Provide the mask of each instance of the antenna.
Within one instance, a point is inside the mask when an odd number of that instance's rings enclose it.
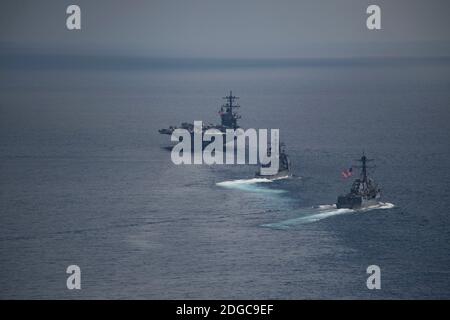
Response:
[[[231,89],[229,95],[222,98],[226,100],[226,102],[221,108],[219,113],[221,118],[221,125],[224,127],[233,128],[237,129],[237,120],[241,118],[237,113],[233,111],[233,108],[237,108],[241,107],[233,102],[238,99],[240,98],[238,97],[233,95]]]
[[[229,95],[222,98],[223,99],[227,100],[227,103],[222,107],[230,108],[231,111],[231,108],[237,108],[241,106],[237,105],[233,105],[234,101],[240,98],[236,96],[233,96],[231,89]]]
[[[363,163],[360,165],[355,165],[354,167],[363,169],[361,171],[361,178],[363,182],[366,182],[367,180],[367,169],[370,168],[374,168],[374,166],[367,166],[366,163],[369,162],[374,161],[374,159],[368,159],[365,155],[364,150],[361,158],[356,160],[357,161]]]

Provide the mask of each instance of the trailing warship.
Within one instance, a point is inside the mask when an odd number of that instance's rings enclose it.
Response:
[[[233,102],[240,98],[233,95],[231,90],[228,96],[222,97],[227,101],[220,109],[219,113],[221,120],[221,124],[217,125],[207,124],[209,125],[203,125],[202,129],[202,133],[209,129],[217,129],[224,133],[225,133],[226,129],[235,129],[239,128],[239,127],[236,121],[242,117],[235,111],[235,109],[241,107]],[[180,128],[188,130],[193,137],[194,131],[194,124],[185,122],[181,124]],[[173,131],[179,127],[173,126],[169,126],[171,127],[158,130],[160,134],[172,135]]]
[[[361,169],[360,177],[353,182],[350,192],[348,194],[338,197],[336,205],[338,209],[343,208],[358,209],[377,204],[379,199],[381,195],[381,190],[378,186],[372,179],[367,176],[367,162],[373,161],[373,159],[367,159],[363,152],[362,157],[357,161],[361,162],[361,166],[355,166]]]
[[[261,169],[266,167],[270,167],[270,164],[265,165],[261,165],[260,171],[256,172],[255,176],[259,178],[274,179],[278,179],[288,177],[290,176],[290,172],[291,166],[290,160],[285,150],[285,145],[284,143],[280,143],[279,148],[279,168],[277,173],[273,175],[265,175],[261,174]],[[270,157],[271,151],[270,146],[268,150],[268,154]]]

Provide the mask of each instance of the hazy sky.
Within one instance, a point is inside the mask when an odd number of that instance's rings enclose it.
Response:
[[[0,38],[2,50],[10,48],[24,48],[31,51],[115,54],[125,54],[156,57],[262,57],[266,58],[289,57],[325,57],[387,55],[450,55],[450,1],[446,0],[231,0],[84,0],[2,0],[0,12]],[[66,7],[70,4],[78,4],[82,11],[82,31],[66,31]],[[382,31],[369,31],[366,27],[366,9],[369,4],[378,4],[382,10]]]

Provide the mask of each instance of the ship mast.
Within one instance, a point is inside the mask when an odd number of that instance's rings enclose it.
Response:
[[[239,97],[233,96],[232,91],[230,91],[229,95],[225,97],[223,97],[227,102],[223,105],[222,105],[220,113],[221,121],[222,126],[229,128],[234,128],[235,130],[238,126],[237,125],[237,119],[240,119],[240,116],[235,112],[233,112],[233,108],[237,108],[241,107],[237,104],[233,104],[235,100],[239,99]]]
[[[232,92],[231,90],[229,95],[222,98],[223,99],[227,100],[227,103],[222,107],[225,107],[227,112],[231,112],[232,110],[232,108],[237,108],[241,106],[237,105],[233,105],[234,101],[240,98],[236,96],[233,96]]]
[[[361,166],[357,166],[355,167],[361,168],[361,172],[360,179],[362,183],[366,183],[368,181],[367,172],[367,168],[374,168],[372,167],[368,167],[366,163],[375,160],[373,159],[368,159],[363,152],[363,154],[361,158],[357,160],[355,160],[361,162]]]
[[[367,168],[366,163],[367,159],[365,155],[362,156],[360,161],[362,162],[362,172],[361,174],[363,178],[363,182],[366,182],[367,180]]]

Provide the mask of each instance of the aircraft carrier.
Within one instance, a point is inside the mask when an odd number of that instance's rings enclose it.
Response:
[[[202,133],[209,129],[217,129],[225,133],[226,129],[235,129],[239,128],[237,121],[241,117],[235,110],[241,106],[234,103],[239,97],[234,96],[231,90],[228,96],[223,97],[227,102],[220,108],[219,112],[221,123],[217,125],[207,124],[209,125],[203,125],[202,129]],[[179,128],[188,130],[193,136],[194,132],[194,124],[185,122],[180,125],[180,127],[172,126],[168,128],[160,129],[159,132],[160,134],[171,135],[175,129]]]

